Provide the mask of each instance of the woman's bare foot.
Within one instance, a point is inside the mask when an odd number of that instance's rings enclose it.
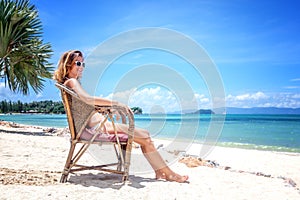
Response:
[[[180,183],[183,183],[188,182],[187,180],[190,178],[186,175],[182,176],[175,173],[174,173],[167,175],[165,174],[167,173],[161,172],[157,172],[156,175],[156,179],[163,179],[167,181],[171,181],[172,183],[172,181]]]

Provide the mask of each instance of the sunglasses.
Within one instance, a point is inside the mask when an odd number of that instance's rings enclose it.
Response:
[[[75,62],[76,66],[80,67],[81,65],[84,69],[85,66],[85,63],[84,62],[76,61]]]

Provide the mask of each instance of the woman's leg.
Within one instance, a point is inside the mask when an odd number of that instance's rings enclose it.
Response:
[[[138,143],[141,147],[143,153],[146,158],[154,170],[156,175],[157,180],[158,179],[164,179],[170,181],[183,182],[187,181],[188,177],[189,176],[181,176],[175,173],[168,167],[155,147],[147,130],[139,128],[135,128],[134,137],[134,142]],[[124,124],[116,124],[116,128],[118,133],[127,133],[128,131],[128,126]],[[106,125],[106,129],[108,133],[114,133],[114,130],[111,123],[109,121]]]

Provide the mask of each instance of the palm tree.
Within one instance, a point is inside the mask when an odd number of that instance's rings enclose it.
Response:
[[[10,0],[0,0],[0,75],[6,86],[8,85],[9,89],[14,92],[19,92],[25,95],[29,94],[29,86],[37,93],[43,89],[44,85],[44,78],[50,78],[52,69],[51,65],[48,61],[52,54],[51,46],[49,43],[43,44],[43,40],[41,39],[42,33],[42,24],[38,16],[38,13],[34,5],[30,5],[28,0],[18,0],[14,1]]]

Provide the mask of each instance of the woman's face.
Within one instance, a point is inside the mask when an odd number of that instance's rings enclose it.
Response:
[[[74,64],[73,64],[68,76],[70,78],[74,78],[78,79],[82,77],[82,74],[84,69],[83,58],[81,56],[77,56],[79,57],[75,58]]]

